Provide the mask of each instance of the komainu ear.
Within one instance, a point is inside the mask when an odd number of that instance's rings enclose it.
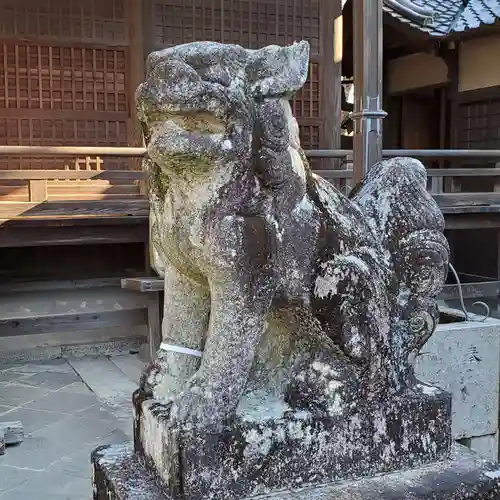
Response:
[[[257,98],[274,97],[290,97],[303,86],[307,78],[309,62],[309,44],[305,40],[285,47],[273,45],[251,52],[249,56],[246,68],[247,77],[251,87],[253,95]]]

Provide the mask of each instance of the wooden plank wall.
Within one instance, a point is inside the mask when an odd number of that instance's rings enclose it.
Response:
[[[43,288],[34,284],[26,284],[4,287],[0,291],[0,358],[13,358],[21,351],[39,352],[48,351],[55,355],[68,354],[76,354],[86,345],[85,352],[90,353],[111,347],[117,343],[124,343],[128,346],[139,344],[147,338],[147,319],[146,298],[140,294],[120,289],[119,278],[113,281],[93,279],[64,282],[51,281],[43,283]]]
[[[44,348],[60,354],[63,347],[131,339],[146,335],[146,302],[143,296],[121,290],[119,278],[145,273],[144,243],[147,238],[147,206],[140,200],[142,191],[135,179],[114,179],[52,178],[48,175],[28,180],[0,177],[0,213],[0,260],[12,262],[7,273],[3,268],[0,295],[0,357],[8,357],[19,350]],[[141,146],[141,133],[135,117],[134,90],[143,77],[144,59],[142,24],[142,0],[0,0],[0,144],[36,146]],[[0,171],[53,170],[99,172],[109,170],[137,170],[141,160],[96,157],[40,158],[1,157]],[[132,269],[125,263],[119,268],[123,253],[134,256]],[[44,272],[40,274],[32,265],[35,258]],[[114,268],[102,266],[111,259],[118,264]]]
[[[137,141],[134,120],[133,92],[143,68],[143,51],[140,47],[141,39],[141,0],[0,0],[0,7],[0,144],[13,145],[46,145],[117,146],[134,145]],[[0,169],[13,169],[82,168],[77,159],[47,159],[1,158]],[[126,159],[104,159],[103,169],[133,168],[134,162]]]
[[[144,258],[142,243],[124,245],[116,244],[77,246],[0,248],[0,358],[9,356],[24,349],[35,350],[43,348],[59,349],[93,343],[97,347],[110,342],[134,341],[147,335],[147,301],[143,294],[121,290],[120,279],[126,276],[142,275],[144,271]]]

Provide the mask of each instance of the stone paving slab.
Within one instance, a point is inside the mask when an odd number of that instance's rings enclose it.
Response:
[[[30,409],[50,411],[71,414],[77,411],[81,411],[94,405],[99,401],[96,396],[92,394],[66,393],[68,392],[53,391],[55,392],[48,392],[40,397],[26,403],[25,407]]]
[[[31,387],[20,385],[16,385],[12,383],[1,387],[0,394],[0,405],[19,406],[39,400],[51,392],[48,389],[35,387]]]
[[[47,388],[51,390],[57,390],[65,387],[75,382],[79,382],[80,379],[76,373],[45,372],[41,372],[23,378],[18,382],[24,385],[36,387]]]
[[[20,421],[23,425],[25,435],[29,435],[46,426],[57,422],[66,416],[64,414],[47,411],[34,410],[27,408],[19,407],[15,407],[3,416],[0,415],[0,421]]]
[[[119,444],[130,440],[132,421],[131,393],[125,394],[128,389],[136,387],[137,368],[141,363],[132,356],[122,356],[116,365],[109,358],[101,357],[83,361],[84,371],[90,380],[78,373],[67,360],[60,359],[35,362],[0,364],[0,420],[21,420],[25,430],[25,441],[19,445],[8,447],[6,454],[0,458],[0,500],[27,500],[33,498],[40,500],[83,500],[92,498],[90,454],[98,445],[111,443]],[[104,396],[111,395],[117,384],[122,388],[117,406],[109,405]],[[115,372],[112,380],[102,376],[108,367]],[[93,362],[98,366],[99,382],[92,370]],[[101,386],[98,395],[90,389],[92,385]],[[125,395],[130,403],[126,404]]]

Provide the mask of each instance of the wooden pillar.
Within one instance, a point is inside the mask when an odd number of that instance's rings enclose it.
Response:
[[[321,75],[320,79],[322,115],[321,148],[326,149],[341,149],[341,126],[342,118],[341,109],[342,91],[341,87],[342,75],[343,43],[343,33],[342,0],[320,0],[320,35],[321,43],[320,50],[321,60],[320,67]],[[339,162],[332,159],[322,161],[322,168],[335,168]]]
[[[143,0],[126,0],[125,6],[126,10],[126,17],[128,29],[129,49],[129,55],[128,59],[129,63],[127,88],[129,111],[128,138],[129,142],[129,146],[143,146],[142,130],[136,116],[135,91],[138,85],[144,80],[145,72],[145,64],[143,36]]]
[[[382,80],[383,68],[382,64],[383,40],[383,27],[382,0],[353,0],[353,16],[354,28],[353,32],[354,52],[354,81],[355,93],[353,118],[354,124],[353,151],[353,173],[354,183],[359,182],[370,167],[382,158],[382,121],[386,114],[381,108],[382,104]]]
[[[450,124],[449,135],[449,147],[452,149],[458,149],[457,125],[458,117],[458,88],[459,70],[458,66],[459,62],[458,58],[459,54],[458,47],[455,42],[449,42],[446,46],[442,47],[438,54],[445,61],[448,70],[447,77],[449,84],[447,91],[447,98],[450,102],[450,115],[449,120],[444,120]],[[460,184],[451,177],[445,178],[444,192],[460,192]],[[456,168],[459,166],[456,160],[450,162],[449,167]]]

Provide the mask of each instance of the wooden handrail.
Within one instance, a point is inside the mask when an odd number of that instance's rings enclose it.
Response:
[[[91,147],[69,146],[8,146],[2,145],[0,148],[0,156],[101,156],[124,157],[143,157],[146,153],[146,148],[140,147]],[[461,159],[482,159],[480,158],[500,159],[500,150],[420,150],[389,149],[381,151],[384,158],[404,156],[409,156],[422,159],[428,158],[439,159],[448,159],[452,158]],[[353,150],[305,150],[306,155],[313,158],[352,158]]]
[[[97,171],[87,170],[74,171],[72,170],[0,170],[0,180],[84,180],[88,179],[97,180],[108,180],[112,181],[123,180],[127,180],[132,181],[145,179],[146,175],[144,171],[108,170]],[[500,177],[500,169],[492,168],[456,168],[454,169],[427,169],[427,175],[430,177]],[[338,170],[326,169],[321,170],[314,170],[315,174],[331,179],[348,179],[352,178],[352,169],[340,169]]]
[[[141,157],[145,155],[147,149],[136,147],[91,147],[69,146],[0,146],[0,156],[30,156],[34,157],[43,156],[102,156],[125,157]]]
[[[500,168],[456,168],[452,169],[427,169],[427,175],[430,177],[500,177]],[[352,178],[352,169],[340,169],[336,170],[328,169],[314,170],[313,172],[328,179],[348,179]]]
[[[107,170],[98,171],[86,170],[0,170],[0,180],[102,180],[117,181],[121,180],[136,181],[144,180],[146,177],[145,171]]]

